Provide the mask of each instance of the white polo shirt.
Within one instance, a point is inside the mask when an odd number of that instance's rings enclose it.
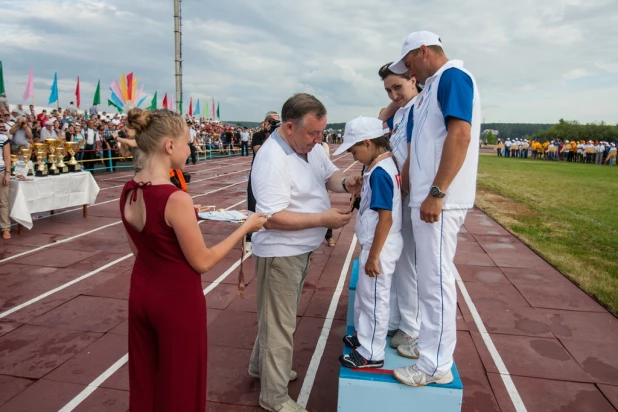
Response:
[[[283,211],[302,213],[318,213],[323,212],[331,207],[326,185],[327,181],[338,169],[327,157],[321,145],[317,144],[307,155],[307,160],[296,153],[275,131],[262,145],[255,158],[251,173],[252,190],[256,200],[256,211],[269,214],[273,214]],[[263,229],[252,235],[252,250],[255,255],[261,257],[284,257],[300,255],[315,250],[323,240],[327,229],[320,227],[293,231],[267,230]]]

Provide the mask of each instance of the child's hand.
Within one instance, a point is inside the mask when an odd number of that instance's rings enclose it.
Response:
[[[365,273],[370,277],[376,277],[381,273],[379,267],[379,260],[380,259],[376,258],[369,257],[365,265]]]

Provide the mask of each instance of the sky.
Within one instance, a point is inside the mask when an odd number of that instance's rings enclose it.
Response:
[[[583,122],[603,121],[618,124],[618,0],[468,0],[464,2],[437,0],[326,0],[282,1],[229,0],[223,1],[182,0],[183,90],[186,111],[190,99],[214,99],[220,104],[222,120],[261,121],[268,110],[280,110],[284,101],[296,92],[312,93],[326,105],[329,122],[344,122],[361,115],[374,116],[389,102],[377,72],[383,64],[398,59],[404,39],[412,31],[427,30],[440,34],[447,57],[461,60],[478,82],[484,122],[555,123],[561,118]],[[36,106],[46,105],[55,70],[58,74],[61,106],[65,107],[74,97],[77,75],[81,79],[82,107],[89,107],[99,78],[104,104],[110,95],[109,86],[124,73],[134,72],[150,99],[157,90],[160,103],[165,92],[175,94],[173,0],[0,0],[0,53],[9,103],[23,103],[22,98],[30,68],[34,69]]]

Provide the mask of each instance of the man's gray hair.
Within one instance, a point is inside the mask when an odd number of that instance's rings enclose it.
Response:
[[[268,111],[266,115],[264,119],[265,119],[265,120],[274,115],[277,116],[279,116],[278,112],[274,111]]]

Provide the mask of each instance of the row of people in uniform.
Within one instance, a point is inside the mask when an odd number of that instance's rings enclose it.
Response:
[[[617,152],[616,143],[603,141],[567,141],[556,140],[541,142],[537,140],[529,141],[525,139],[508,139],[503,143],[500,139],[495,147],[498,156],[511,157],[528,158],[529,151],[532,159],[539,159],[574,162],[615,165]]]

